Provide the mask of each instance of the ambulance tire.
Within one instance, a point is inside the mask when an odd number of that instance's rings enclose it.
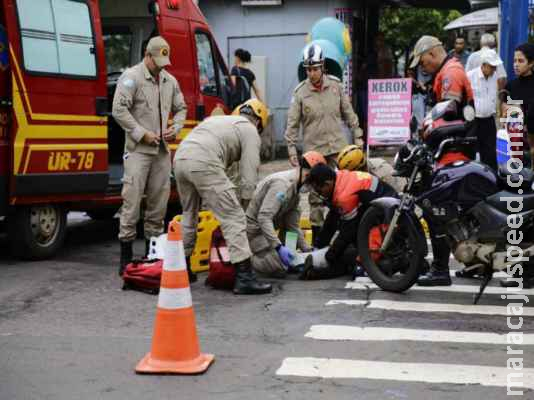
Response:
[[[23,259],[30,260],[40,260],[49,258],[55,255],[62,246],[65,239],[67,227],[67,213],[65,209],[57,205],[38,205],[30,206],[18,207],[8,218],[9,237],[11,241],[11,248],[14,255]]]

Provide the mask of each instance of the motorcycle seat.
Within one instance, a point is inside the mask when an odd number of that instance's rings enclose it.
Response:
[[[525,212],[530,210],[534,210],[534,193],[530,192],[525,194],[520,194],[508,191],[501,191],[490,196],[486,200],[486,202],[496,209],[504,213],[509,214],[515,213],[509,210],[508,209],[508,201],[501,201],[501,198],[505,197],[508,198],[516,198],[521,200],[523,206],[521,212]],[[518,202],[510,202],[511,206],[515,208],[519,207],[518,206]]]
[[[534,173],[531,169],[524,168],[517,173],[511,171],[504,165],[500,165],[498,171],[498,176],[499,180],[505,189],[508,185],[508,179],[514,185],[509,187],[514,191],[521,188],[524,191],[533,191]],[[517,164],[512,163],[512,169],[517,170],[518,168]],[[516,185],[522,180],[521,187]]]

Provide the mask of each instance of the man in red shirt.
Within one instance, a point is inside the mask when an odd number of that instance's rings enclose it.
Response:
[[[422,36],[415,45],[412,62],[410,68],[415,69],[419,64],[425,73],[433,76],[432,97],[434,103],[449,100],[455,100],[462,107],[468,104],[473,104],[473,91],[462,64],[454,57],[448,54],[439,39],[431,36]],[[422,286],[447,286],[451,285],[449,269],[450,248],[443,234],[437,232],[443,232],[443,227],[434,226],[431,220],[431,216],[428,216],[434,259],[429,272],[418,279],[418,284]]]
[[[462,106],[473,101],[473,92],[465,71],[462,65],[457,58],[448,55],[442,43],[437,38],[430,36],[422,36],[417,42],[413,52],[414,56],[410,68],[415,69],[419,64],[424,72],[433,76],[433,95],[436,102],[447,100],[457,100]]]

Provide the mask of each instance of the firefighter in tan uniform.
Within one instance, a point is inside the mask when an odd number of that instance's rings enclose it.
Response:
[[[363,148],[363,133],[359,126],[358,117],[354,112],[348,98],[343,92],[341,82],[336,77],[324,74],[324,58],[322,50],[318,45],[312,43],[303,50],[303,62],[308,78],[296,87],[293,95],[288,113],[287,128],[285,134],[290,162],[295,168],[298,164],[297,147],[300,126],[302,127],[303,143],[303,151],[317,151],[325,156],[329,165],[334,167],[337,155],[341,149],[347,145],[347,141],[341,125],[343,120],[352,131],[354,143]],[[310,193],[309,199],[310,207],[310,219],[315,236],[322,225],[324,220],[323,211],[323,203],[316,194]]]
[[[366,158],[365,154],[361,149],[354,145],[349,145],[340,152],[337,161],[338,167],[340,170],[361,171],[368,172],[394,188],[398,192],[402,192],[406,183],[406,179],[400,177],[394,176],[395,169],[385,160],[381,158]]]
[[[299,168],[272,174],[263,179],[258,185],[246,212],[247,220],[247,233],[252,253],[252,266],[256,271],[277,277],[283,277],[290,269],[294,255],[291,250],[286,247],[279,238],[284,238],[287,231],[292,231],[298,234],[297,247],[305,252],[310,251],[310,246],[305,242],[303,233],[300,228],[300,211],[299,204],[300,198],[299,193],[312,167],[320,162],[326,164],[324,157],[319,153],[311,151],[303,155]],[[275,233],[278,228],[279,234]]]
[[[220,224],[229,249],[230,259],[236,270],[235,294],[255,294],[270,293],[271,285],[257,281],[251,265],[251,252],[246,233],[246,218],[243,210],[251,199],[257,182],[260,161],[261,133],[267,121],[268,110],[259,100],[253,99],[238,107],[239,115],[210,117],[198,125],[183,141],[175,154],[174,163],[174,171],[183,211],[182,223],[184,248],[189,269],[191,255],[195,246],[198,218],[202,200],[203,204],[214,213]],[[227,176],[226,169],[235,162],[239,162],[241,182],[242,207],[235,191],[235,186]]]
[[[146,194],[146,208],[144,216],[144,229],[147,250],[150,237],[160,235],[163,231],[164,221],[170,189],[171,160],[168,142],[174,142],[179,131],[183,127],[187,112],[186,105],[177,80],[163,68],[170,65],[170,47],[162,37],[158,36],[151,39],[148,43],[143,61],[133,67],[126,70],[119,79],[113,101],[112,115],[125,132],[124,168],[122,196],[123,202],[120,213],[120,230],[118,235],[121,245],[120,275],[133,256],[132,244],[136,236],[136,225],[139,219],[142,198]],[[174,114],[172,125],[168,124],[170,113]]]

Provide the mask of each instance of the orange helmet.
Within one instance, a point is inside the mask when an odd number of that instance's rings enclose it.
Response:
[[[324,156],[320,153],[316,151],[308,151],[302,155],[301,163],[301,167],[308,168],[312,169],[315,165],[320,164],[327,164],[327,162]]]

